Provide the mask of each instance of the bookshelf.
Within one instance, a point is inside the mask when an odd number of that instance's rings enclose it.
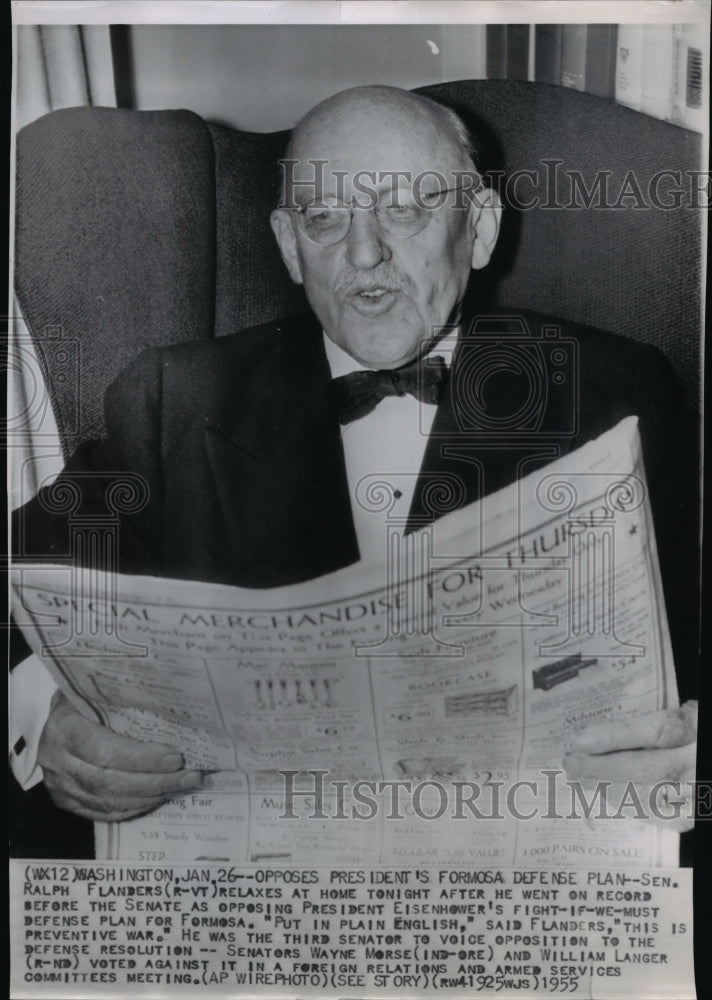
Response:
[[[489,24],[486,35],[486,65],[488,79],[523,79],[586,91],[653,117],[700,132],[705,129],[709,62],[709,47],[704,25],[697,23],[674,24]]]

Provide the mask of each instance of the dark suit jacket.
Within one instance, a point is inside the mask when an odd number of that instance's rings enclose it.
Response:
[[[107,439],[82,446],[57,482],[75,482],[82,494],[81,508],[72,514],[106,514],[106,482],[129,471],[143,477],[149,493],[145,507],[120,519],[120,568],[126,572],[210,580],[250,587],[276,586],[321,575],[358,560],[340,433],[320,329],[313,317],[294,317],[232,336],[144,352],[112,385],[105,396]],[[560,325],[562,342],[575,344],[564,390],[549,380],[551,359],[543,352],[546,396],[534,422],[513,435],[492,434],[473,423],[468,402],[478,336],[461,341],[447,392],[437,411],[410,514],[412,529],[434,515],[429,510],[423,488],[442,472],[459,476],[465,489],[457,503],[466,504],[597,436],[626,415],[638,414],[682,699],[693,694],[697,645],[697,562],[695,424],[686,412],[682,393],[666,361],[655,349],[602,332],[567,323]],[[39,496],[18,513],[14,535],[16,554],[33,560],[69,557],[70,529],[66,514],[50,514]],[[522,398],[521,376],[502,365],[489,384],[488,413],[507,416]],[[536,336],[544,318],[527,314],[530,331]],[[528,344],[514,323],[511,343]],[[499,311],[504,345],[511,328]]]

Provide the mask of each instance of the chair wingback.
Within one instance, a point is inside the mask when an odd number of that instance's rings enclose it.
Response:
[[[215,158],[210,134],[201,117],[186,111],[142,112],[97,108],[78,108],[55,111],[20,130],[17,143],[15,279],[18,299],[35,344],[67,455],[80,442],[103,433],[102,401],[104,389],[143,347],[213,336],[214,324],[215,258]]]
[[[701,170],[701,136],[586,93],[545,84],[501,80],[455,82],[424,88],[422,92],[451,106],[466,119],[477,114],[496,135],[500,148],[494,152],[495,164],[511,177],[515,171],[530,170],[539,179],[536,189],[525,175],[515,189],[520,202],[539,197],[532,209],[513,211],[493,268],[499,272],[495,302],[505,306],[526,308],[608,330],[658,346],[671,360],[693,406],[699,406],[701,307],[700,303],[701,211],[690,204],[696,200],[694,171]],[[602,184],[599,209],[576,208],[578,183],[580,207],[590,195],[597,206],[596,183]],[[680,207],[656,207],[676,204],[676,189],[685,192]],[[550,182],[557,171],[556,198],[550,196]]]
[[[269,217],[279,198],[280,179],[278,161],[285,149],[289,132],[258,134],[237,131],[229,127],[210,124],[215,150],[217,183],[217,261],[215,334],[220,336],[304,310],[306,303],[301,287],[294,285],[288,277],[271,230]]]

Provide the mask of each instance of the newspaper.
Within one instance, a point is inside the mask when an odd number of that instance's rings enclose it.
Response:
[[[428,529],[405,537],[395,530],[383,541],[391,558],[383,565],[359,565],[299,586],[257,591],[179,580],[113,576],[49,565],[15,569],[13,584],[17,620],[65,694],[81,712],[135,739],[159,740],[182,750],[186,765],[206,771],[205,787],[134,821],[97,826],[97,857],[157,861],[224,860],[294,866],[319,859],[319,864],[476,863],[478,867],[511,865],[676,866],[678,835],[619,811],[615,818],[590,809],[567,780],[560,761],[582,723],[676,706],[676,686],[636,418],[628,418],[596,440],[482,501],[443,517]],[[382,489],[376,476],[366,488]]]

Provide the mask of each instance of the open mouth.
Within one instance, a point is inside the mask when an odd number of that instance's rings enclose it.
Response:
[[[378,313],[384,312],[392,306],[397,297],[397,291],[382,287],[377,288],[366,289],[353,293],[350,298],[350,302],[357,311],[364,315],[372,315]]]

